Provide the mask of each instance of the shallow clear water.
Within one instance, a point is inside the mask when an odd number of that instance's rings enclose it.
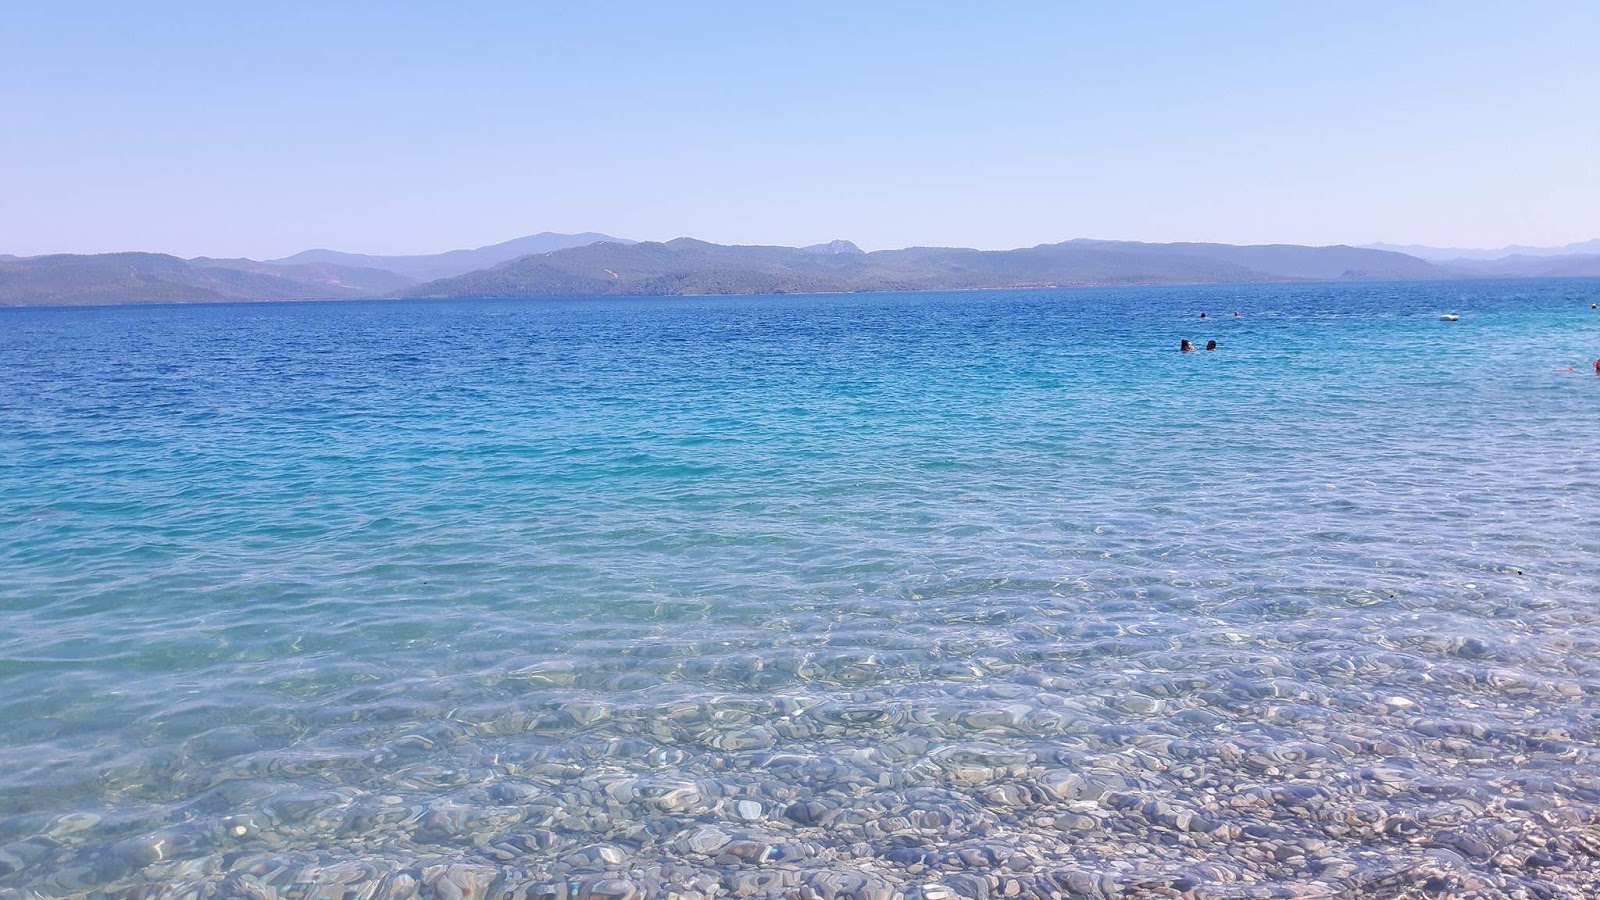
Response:
[[[525,897],[624,900],[639,896],[977,897],[1026,895],[1263,896],[1417,891],[1588,892],[1600,881],[1600,377],[1600,281],[1166,288],[821,297],[0,310],[0,896]],[[1218,353],[1177,354],[1179,337],[1221,342]]]

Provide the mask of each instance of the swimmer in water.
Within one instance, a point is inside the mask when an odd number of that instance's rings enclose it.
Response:
[[[1600,359],[1597,359],[1594,364],[1596,375],[1600,377]]]
[[[1240,313],[1236,310],[1233,314],[1234,319],[1235,318],[1239,318],[1240,317]]]
[[[1190,340],[1186,339],[1182,339],[1180,343],[1180,352],[1193,352],[1195,348]],[[1599,364],[1596,368],[1600,368]]]
[[[1212,351],[1216,350],[1218,345],[1216,340],[1209,340],[1206,345],[1204,349],[1208,351]]]
[[[1199,317],[1199,318],[1203,320],[1208,318],[1207,314],[1208,313],[1202,312]]]

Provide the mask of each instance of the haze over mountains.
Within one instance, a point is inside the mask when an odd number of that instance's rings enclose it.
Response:
[[[1479,277],[1600,277],[1600,238],[1556,247],[1512,245],[1496,249],[1444,248],[1415,245],[1372,244],[1370,248],[1400,252],[1436,263],[1465,275]]]
[[[1078,240],[1008,251],[984,251],[955,248],[912,248],[864,253],[847,242],[807,248],[720,245],[684,238],[663,243],[647,242],[627,246],[605,243],[518,259],[495,267],[419,286],[407,294],[420,297],[516,297],[636,294],[648,295],[802,293],[895,290],[938,290],[1107,284],[1229,282],[1355,278],[1374,279],[1413,279],[1439,277],[1433,265],[1403,254],[1346,247],[1312,248],[1283,245],[1244,247],[1215,244],[1151,244]]]
[[[412,297],[431,298],[800,293],[1322,280],[1408,280],[1483,277],[1600,276],[1600,240],[1554,248],[1510,247],[1500,251],[1461,251],[1437,248],[1324,247],[1076,240],[1005,251],[920,247],[867,253],[844,239],[801,248],[721,245],[685,238],[664,242],[638,242],[596,233],[560,234],[545,232],[490,246],[423,255],[380,256],[317,249],[274,260],[182,258],[158,253],[65,254],[24,258],[0,255],[0,306]],[[1501,255],[1439,257],[1454,253]]]
[[[1511,245],[1496,249],[1443,248],[1420,245],[1402,245],[1379,243],[1364,245],[1368,248],[1386,250],[1403,253],[1434,262],[1493,261],[1514,257],[1550,257],[1600,255],[1600,238],[1586,241],[1572,243],[1559,247],[1543,247],[1519,245]]]
[[[398,297],[417,284],[494,265],[511,259],[604,241],[626,244],[633,242],[596,233],[564,234],[545,232],[489,246],[422,255],[378,256],[317,249],[274,260],[198,258],[186,259],[164,254],[136,252],[86,255],[62,254],[24,258],[0,255],[0,305],[79,305],[128,303],[197,302]]]
[[[595,233],[564,234],[543,232],[496,244],[469,250],[454,250],[436,254],[400,256],[381,256],[346,253],[322,249],[310,250],[270,262],[280,265],[320,263],[351,267],[381,269],[419,281],[445,278],[492,266],[527,255],[540,254],[605,241],[620,244],[633,244],[631,240]]]

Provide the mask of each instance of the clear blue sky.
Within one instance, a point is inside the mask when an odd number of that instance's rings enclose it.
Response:
[[[1078,237],[1316,243],[1555,244],[1600,236],[1600,2],[831,3],[142,3],[0,2],[0,254],[124,250],[269,257],[317,246],[365,252],[425,252],[490,243],[531,232],[596,230],[645,240],[688,235],[721,242],[800,244],[847,237],[870,249],[918,244],[1011,247]]]

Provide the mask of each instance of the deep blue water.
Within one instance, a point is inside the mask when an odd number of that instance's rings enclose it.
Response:
[[[609,900],[646,896],[966,897],[1124,890],[1231,895],[1378,889],[1589,890],[1600,881],[1600,377],[1600,282],[1567,280],[1163,288],[806,297],[289,304],[0,310],[0,897],[111,896],[507,896]],[[1219,341],[1218,352],[1176,353],[1183,338]]]

